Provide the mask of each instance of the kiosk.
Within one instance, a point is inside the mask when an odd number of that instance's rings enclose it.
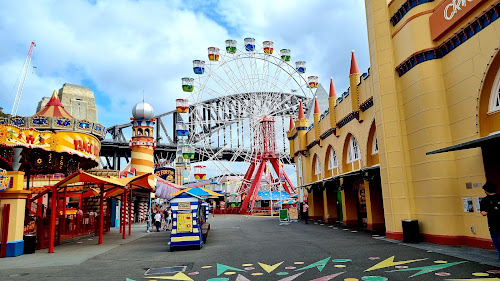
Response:
[[[208,205],[204,204],[202,197],[186,192],[182,192],[171,199],[170,204],[172,212],[173,223],[170,238],[170,251],[189,249],[201,249],[204,243],[204,238],[202,226],[206,223],[207,216],[206,209]]]

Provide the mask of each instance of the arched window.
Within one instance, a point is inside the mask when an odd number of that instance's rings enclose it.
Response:
[[[375,132],[373,136],[372,149],[372,154],[377,154],[378,152],[378,148],[377,133]]]
[[[488,113],[492,113],[500,111],[500,71],[499,71],[496,76],[492,89],[492,91],[490,95],[490,100]]]
[[[149,129],[145,129],[145,136],[149,136]]]
[[[143,135],[143,132],[141,128],[138,129],[138,134],[136,135],[141,136]]]
[[[328,164],[328,169],[330,170],[336,168],[338,168],[338,161],[336,153],[334,149],[332,148],[330,151],[329,159]]]
[[[319,157],[316,157],[315,168],[315,175],[317,175],[321,174],[322,170],[321,163]]]
[[[353,135],[350,140],[348,152],[348,157],[347,162],[349,163],[361,159],[361,156],[358,143],[355,137]]]

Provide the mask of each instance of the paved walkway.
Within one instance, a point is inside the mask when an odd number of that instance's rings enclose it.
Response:
[[[55,254],[48,254],[46,248],[33,254],[0,260],[0,280],[74,281],[79,280],[157,280],[164,279],[191,281],[202,281],[217,278],[221,281],[247,280],[258,281],[279,281],[286,280],[303,281],[320,279],[325,281],[339,275],[336,280],[407,280],[437,280],[491,278],[488,280],[500,280],[499,263],[495,251],[462,246],[452,247],[425,243],[409,244],[387,239],[370,232],[312,221],[307,225],[303,222],[280,224],[278,218],[229,215],[210,218],[211,230],[206,245],[200,250],[170,252],[168,244],[170,232],[146,233],[144,224],[133,226],[132,235],[123,241],[117,228],[105,235],[103,245],[97,245],[97,237],[76,240],[55,247]],[[150,276],[146,275],[150,269],[167,269],[181,266],[183,271]]]
[[[122,239],[122,235],[117,228],[112,228],[110,232],[103,235],[103,244],[98,246],[98,236],[89,235],[83,238],[77,238],[69,241],[65,241],[60,245],[54,246],[54,253],[49,254],[47,249],[38,250],[32,254],[28,254],[15,257],[0,259],[0,270],[5,269],[42,267],[80,264],[89,259],[118,247],[136,240],[147,235],[145,224],[134,224],[132,227],[132,235]]]
[[[405,243],[402,241],[389,239],[381,235],[373,237],[375,239],[381,240],[405,246],[442,254],[462,259],[476,262],[487,265],[496,266],[500,266],[499,258],[496,250],[492,249],[484,249],[475,247],[467,246],[454,246],[434,244],[425,242],[415,243]],[[321,221],[312,221],[313,224],[325,225],[329,226],[332,225],[335,227],[348,228],[338,224],[327,224]]]

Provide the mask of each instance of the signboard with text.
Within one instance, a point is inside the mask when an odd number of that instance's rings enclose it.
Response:
[[[159,167],[161,168],[156,168],[154,171],[155,175],[163,179],[168,182],[173,183],[175,180],[175,170],[174,168],[166,167]]]
[[[435,41],[441,38],[445,34],[453,28],[488,0],[443,0],[440,4],[439,3],[430,17],[429,17],[431,33],[431,38]]]
[[[179,202],[178,205],[178,210],[191,210],[191,203],[189,202]]]

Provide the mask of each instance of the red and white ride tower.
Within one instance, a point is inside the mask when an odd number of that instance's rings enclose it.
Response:
[[[275,153],[276,149],[275,121],[265,116],[259,123],[254,135],[254,144],[256,151],[252,161],[245,175],[243,182],[238,191],[244,198],[239,213],[244,214],[248,212],[248,205],[252,199],[250,213],[253,208],[263,174],[266,169],[267,162],[270,162],[280,181],[286,192],[292,195],[296,193],[296,191],[292,183],[285,172]]]

